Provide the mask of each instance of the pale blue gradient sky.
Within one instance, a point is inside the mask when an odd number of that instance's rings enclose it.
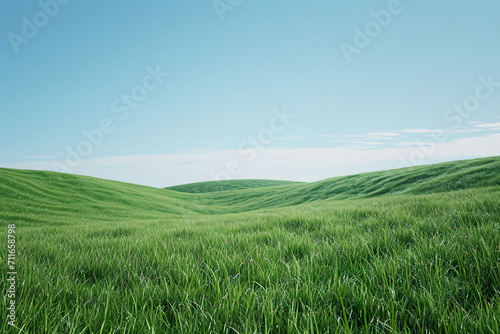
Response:
[[[474,94],[481,76],[500,82],[499,1],[400,1],[401,10],[369,45],[347,62],[340,48],[342,42],[353,44],[356,26],[362,28],[373,19],[371,12],[386,9],[390,1],[244,1],[220,19],[211,1],[130,1],[110,2],[73,0],[59,9],[28,43],[19,45],[17,54],[9,41],[9,32],[22,36],[23,16],[30,21],[42,9],[36,1],[22,2],[0,1],[1,62],[0,105],[0,167],[53,170],[53,161],[65,162],[68,147],[75,149],[84,138],[82,131],[98,127],[102,119],[109,118],[116,127],[70,172],[158,186],[212,179],[211,175],[225,169],[227,161],[238,160],[243,170],[232,178],[277,178],[309,181],[354,172],[401,167],[401,157],[410,155],[423,143],[431,142],[429,129],[445,129],[449,134],[439,146],[417,163],[425,163],[500,154],[498,140],[499,126],[500,88],[496,88],[457,128],[443,117],[447,109]],[[111,108],[112,103],[141,83],[149,68],[158,66],[169,74],[124,121]],[[256,161],[247,161],[237,149],[250,137],[268,126],[275,110],[284,108],[297,117],[262,148]]]

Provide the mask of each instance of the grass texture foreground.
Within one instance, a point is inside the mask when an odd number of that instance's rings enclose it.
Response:
[[[340,177],[312,183],[302,183],[256,180],[197,184],[161,189],[59,173],[0,169],[0,252],[3,269],[1,283],[2,295],[0,333],[11,333],[500,333],[500,158],[496,157]],[[8,324],[7,237],[8,225],[15,226],[17,276],[15,297],[16,313],[15,327]]]

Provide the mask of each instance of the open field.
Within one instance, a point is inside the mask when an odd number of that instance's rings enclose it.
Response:
[[[500,158],[496,157],[348,176],[311,183],[276,183],[257,180],[199,184],[160,189],[59,173],[0,169],[0,250],[2,265],[7,268],[7,224],[15,224],[18,280],[16,287],[17,326],[25,333],[500,333]],[[19,333],[2,320],[0,332]],[[3,296],[9,288],[3,274],[1,284]],[[7,311],[3,302],[0,309],[3,318]]]

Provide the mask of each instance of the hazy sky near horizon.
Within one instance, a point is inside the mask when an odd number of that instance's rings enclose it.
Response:
[[[500,155],[500,19],[500,1],[468,1],[395,0],[383,1],[293,1],[235,0],[199,1],[166,0],[105,2],[99,1],[42,0],[21,2],[0,1],[1,75],[0,167],[62,171],[160,187],[221,178],[258,178],[312,181],[346,174],[467,158]]]

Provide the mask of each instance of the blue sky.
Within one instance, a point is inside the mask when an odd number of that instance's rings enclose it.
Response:
[[[3,116],[0,125],[0,167],[62,171],[160,187],[221,178],[261,178],[312,181],[345,174],[467,158],[500,155],[500,46],[498,42],[500,3],[496,1],[397,1],[247,1],[125,1],[116,2],[43,0],[22,2],[0,1],[1,60],[0,107]]]

